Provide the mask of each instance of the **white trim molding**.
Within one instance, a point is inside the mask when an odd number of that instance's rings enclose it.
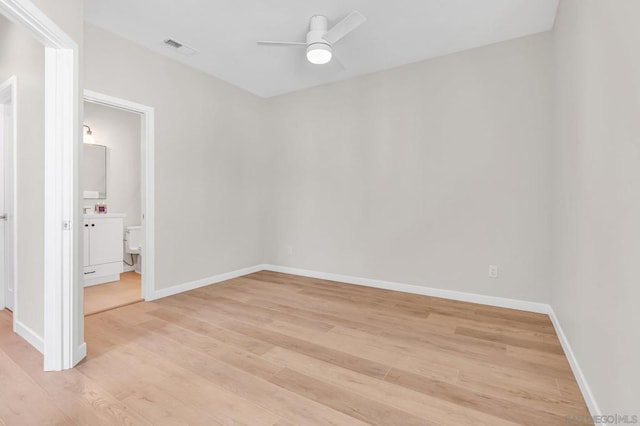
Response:
[[[491,296],[447,290],[421,286],[334,274],[269,264],[260,264],[233,271],[212,276],[159,290],[154,291],[147,300],[155,300],[224,281],[265,270],[344,283],[408,293],[442,298],[520,310],[548,314],[551,309],[548,304]]]
[[[73,356],[73,361],[74,365],[78,364],[79,362],[87,356],[87,347],[86,343],[83,342],[83,343],[75,348]]]
[[[162,289],[153,291],[149,296],[147,300],[151,301],[181,293],[217,283],[264,270],[264,265],[256,265],[237,270],[212,276],[205,278]]]
[[[72,341],[74,325],[73,318],[75,313],[72,293],[78,290],[73,288],[73,242],[74,194],[73,145],[75,130],[68,122],[76,123],[75,110],[76,103],[74,85],[74,56],[72,51],[46,47],[45,52],[45,210],[44,298],[45,350],[44,367],[48,372],[71,368],[73,347]],[[58,91],[68,95],[60,97]]]
[[[79,227],[74,222],[77,204],[75,197],[78,164],[74,160],[80,133],[78,125],[78,85],[79,65],[77,44],[48,17],[29,0],[0,0],[0,13],[25,29],[45,46],[45,145],[44,261],[44,370],[51,371],[72,368],[74,348],[81,343],[73,341],[81,338],[78,302],[79,283],[74,268],[74,249]],[[18,289],[16,304],[20,303]]]
[[[43,44],[48,47],[52,47],[62,49],[77,49],[76,43],[65,33],[47,16],[29,0],[0,0],[0,13],[12,21],[25,28],[30,32]]]
[[[40,352],[44,354],[45,344],[43,338],[36,333],[30,328],[14,318],[14,332],[16,333],[24,339],[30,344],[34,347]]]
[[[393,282],[328,273],[295,268],[277,265],[265,264],[263,266],[265,270],[339,282],[363,286],[429,296],[487,305],[547,314],[549,311],[549,305],[538,302],[533,302],[507,298],[455,291],[416,285]]]
[[[559,340],[573,372],[589,411],[592,416],[598,416],[602,414],[585,376],[572,349],[568,340],[552,307],[549,305],[549,315]]]

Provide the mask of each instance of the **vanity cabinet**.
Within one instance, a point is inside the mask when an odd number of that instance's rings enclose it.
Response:
[[[107,215],[96,215],[86,215],[83,222],[83,237],[84,283],[85,287],[119,280],[123,269],[123,217],[111,214]]]

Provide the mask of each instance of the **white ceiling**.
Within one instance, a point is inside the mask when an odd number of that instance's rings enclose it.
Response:
[[[158,52],[220,78],[259,96],[268,97],[390,68],[455,52],[549,30],[553,27],[558,0],[330,0],[317,1],[287,0],[108,0],[85,0],[85,16],[87,21]],[[257,40],[305,41],[310,16],[320,14],[328,17],[330,27],[352,10],[358,10],[367,17],[367,22],[334,46],[334,53],[347,69],[341,70],[334,64],[314,66],[306,62],[304,47],[264,47],[255,45]],[[183,56],[164,46],[163,39],[172,38],[201,51],[193,56]]]

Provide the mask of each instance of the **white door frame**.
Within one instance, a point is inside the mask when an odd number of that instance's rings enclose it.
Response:
[[[3,281],[4,285],[0,285],[0,310],[11,305],[13,312],[14,330],[15,325],[17,305],[16,301],[17,287],[17,266],[16,262],[17,244],[16,234],[17,230],[17,225],[15,212],[17,204],[15,187],[16,181],[16,156],[17,134],[17,76],[12,76],[0,85],[0,104],[2,104],[3,93],[9,92],[9,97],[11,101],[11,140],[4,140],[3,134],[3,146],[0,148],[4,150],[3,161],[3,172],[5,176],[4,194],[5,198],[5,211],[0,213],[6,214],[5,231],[5,275]],[[6,287],[13,281],[14,301],[9,305],[5,299]],[[0,113],[4,116],[0,119],[4,120],[5,113],[3,109]]]
[[[0,13],[27,30],[45,46],[45,142],[44,258],[44,369],[48,371],[71,368],[86,355],[86,346],[83,341],[81,310],[79,304],[82,299],[79,295],[78,263],[75,257],[79,232],[77,199],[75,195],[77,186],[77,155],[80,132],[78,121],[79,88],[78,84],[79,64],[77,44],[29,0],[0,0]],[[20,304],[18,291],[16,305]]]
[[[153,293],[155,280],[154,273],[155,258],[154,241],[154,153],[154,108],[119,98],[88,90],[84,90],[84,101],[93,103],[139,114],[141,118],[141,159],[142,221],[143,238],[142,249],[142,297],[148,301]]]

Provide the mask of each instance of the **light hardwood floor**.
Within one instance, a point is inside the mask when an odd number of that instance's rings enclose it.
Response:
[[[134,271],[122,273],[119,281],[112,282],[88,287],[84,288],[84,311],[85,315],[89,315],[138,302],[143,300],[141,296],[141,276]]]
[[[136,304],[86,317],[86,339],[90,354],[76,369],[60,373],[42,373],[42,356],[10,331],[10,313],[0,313],[0,424],[245,424],[250,425],[361,424],[426,425],[434,424],[543,425],[565,424],[565,416],[587,416],[587,409],[548,317],[544,315],[367,288],[269,272],[261,272],[153,302]]]

